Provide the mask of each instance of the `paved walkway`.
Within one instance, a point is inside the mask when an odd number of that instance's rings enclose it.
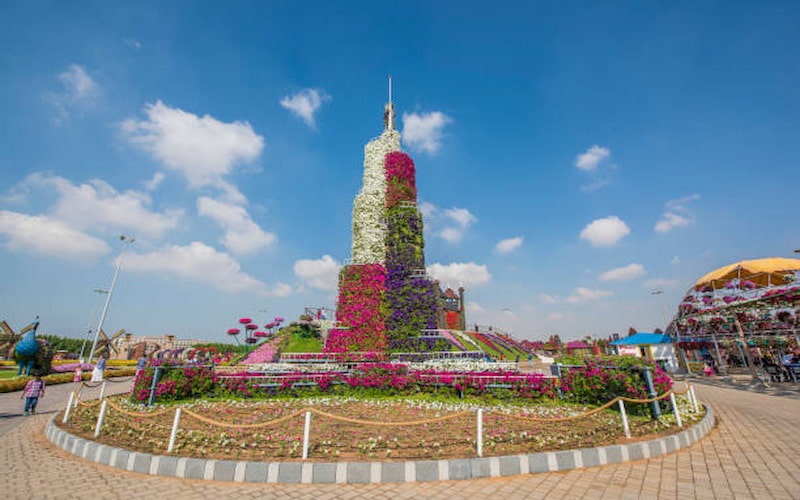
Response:
[[[0,393],[0,437],[9,432],[29,417],[24,417],[23,413],[25,399],[20,399],[21,391],[7,393]],[[49,386],[46,387],[45,396],[38,401],[37,410],[39,414],[50,416],[64,408],[70,392],[76,389],[76,384],[69,383]],[[107,383],[106,393],[110,395],[130,391],[131,387],[130,377],[121,377],[117,379],[112,379]],[[83,388],[81,399],[90,399],[98,397],[100,390],[100,386],[93,388]]]
[[[125,472],[77,459],[47,442],[42,433],[48,414],[25,418],[20,425],[0,438],[0,473],[2,498],[81,498],[94,497],[130,499],[161,497],[186,498],[280,498],[326,500],[335,499],[411,498],[452,500],[457,499],[577,498],[596,499],[638,498],[699,499],[723,498],[800,499],[800,468],[797,464],[800,447],[799,417],[800,399],[764,394],[698,382],[698,395],[715,410],[719,425],[708,437],[688,449],[658,458],[625,464],[576,470],[567,472],[475,480],[426,483],[347,485],[285,485],[243,484],[161,478]]]

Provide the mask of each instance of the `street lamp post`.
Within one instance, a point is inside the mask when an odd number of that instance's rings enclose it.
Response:
[[[85,348],[90,336],[92,332],[91,325],[92,321],[96,318],[98,311],[100,307],[100,298],[98,295],[98,300],[96,306],[93,311],[88,322],[87,331],[84,336],[79,357],[79,363],[85,363],[86,361],[84,358]],[[98,288],[93,290],[95,293],[102,294],[108,294],[108,290]]]
[[[91,364],[98,340],[100,332],[102,329],[117,280],[126,248],[135,241],[135,238],[123,235],[119,237],[123,243],[123,247],[117,260],[117,264],[111,285],[108,291],[97,329],[96,329],[92,345],[88,355],[88,359]]]

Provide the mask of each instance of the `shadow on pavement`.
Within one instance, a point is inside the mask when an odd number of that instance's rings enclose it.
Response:
[[[687,379],[694,383],[700,385],[705,385],[722,388],[726,388],[743,391],[773,396],[800,400],[800,384],[788,383],[773,383],[768,386],[762,383],[753,383],[749,378],[745,381],[740,381],[733,379],[727,379],[723,377],[715,377],[713,378],[697,378]]]

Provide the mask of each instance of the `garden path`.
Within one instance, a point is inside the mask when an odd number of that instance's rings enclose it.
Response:
[[[797,431],[797,416],[800,412],[800,400],[776,393],[761,393],[699,381],[697,394],[715,410],[719,425],[710,435],[690,448],[657,458],[622,464],[563,472],[477,480],[394,484],[334,485],[242,484],[155,477],[125,472],[81,460],[57,448],[45,440],[42,430],[49,415],[30,417],[0,438],[0,477],[4,477],[3,498],[85,498],[87,493],[92,497],[136,499],[157,497],[190,498],[282,498],[326,500],[330,499],[419,498],[425,499],[568,498],[598,499],[603,498],[701,498],[767,498],[790,499],[800,497],[800,469],[796,464],[800,435]]]
[[[0,436],[5,435],[28,418],[23,416],[24,399],[20,399],[21,390],[7,393],[0,393]],[[76,385],[71,383],[46,386],[45,396],[38,401],[37,412],[42,415],[51,415],[64,408],[70,392],[76,389]],[[123,382],[108,382],[106,392],[110,395],[131,391],[131,377],[121,377],[117,379]],[[82,392],[82,398],[93,399],[99,395],[100,386],[93,388],[84,388]]]

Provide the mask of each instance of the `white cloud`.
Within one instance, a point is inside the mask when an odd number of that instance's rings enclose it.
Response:
[[[630,233],[630,229],[625,222],[615,215],[603,218],[597,219],[588,224],[580,233],[580,238],[586,240],[594,247],[612,246],[617,244],[622,238]]]
[[[320,89],[307,88],[300,91],[290,96],[286,96],[279,101],[281,105],[305,121],[308,126],[313,128],[316,126],[315,119],[315,115],[323,103],[332,100],[331,96]]]
[[[8,211],[0,211],[0,233],[6,236],[8,240],[5,246],[11,250],[21,252],[32,252],[64,258],[77,259],[87,259],[106,254],[111,250],[104,241],[85,234],[72,228],[62,221],[44,215],[34,216]]]
[[[213,186],[234,194],[234,198],[241,199],[241,194],[222,179],[234,170],[237,165],[250,163],[256,160],[263,150],[264,141],[247,122],[224,123],[208,115],[200,116],[175,108],[171,108],[161,102],[145,105],[146,120],[127,119],[121,125],[121,130],[131,143],[148,152],[168,168],[183,175],[192,188]]]
[[[468,209],[455,207],[435,212],[439,218],[446,219],[456,224],[456,226],[447,227],[439,232],[438,235],[450,243],[457,243],[461,241],[468,229],[477,219],[474,215],[470,213]]]
[[[402,139],[412,150],[434,154],[441,148],[442,131],[445,126],[453,121],[446,115],[438,111],[426,113],[403,113],[402,118],[403,124]]]
[[[127,254],[125,261],[125,268],[132,271],[152,272],[161,275],[168,274],[186,278],[192,281],[203,283],[213,288],[230,293],[252,292],[261,296],[282,297],[292,293],[291,286],[280,283],[271,289],[263,282],[243,272],[239,263],[228,254],[217,250],[200,242],[195,241],[186,246],[170,245],[159,250],[144,254]]]
[[[337,289],[338,279],[340,264],[329,255],[325,255],[321,258],[316,260],[302,259],[296,261],[293,268],[296,275],[305,283],[314,288],[327,291],[333,291]]]
[[[19,186],[24,191],[30,191],[30,187],[43,188],[53,188],[58,194],[58,199],[53,208],[53,216],[64,221],[74,228],[82,230],[88,229],[99,230],[120,230],[155,237],[159,237],[169,230],[175,228],[183,214],[183,210],[168,210],[162,213],[152,211],[147,208],[152,202],[147,194],[135,191],[118,192],[107,182],[97,179],[78,185],[63,177],[39,173],[30,174]]]
[[[58,75],[58,79],[61,83],[63,87],[62,91],[58,93],[51,93],[46,96],[53,104],[59,112],[59,116],[55,121],[59,123],[68,117],[70,108],[79,107],[89,107],[95,103],[101,92],[99,85],[93,80],[82,66],[73,63],[66,71]]]
[[[496,252],[502,254],[507,254],[512,252],[519,248],[523,243],[524,238],[520,236],[520,237],[509,238],[500,241],[496,244],[495,249]]]
[[[670,260],[670,264],[677,264],[680,262],[680,258],[679,256],[675,256]]]
[[[691,220],[680,215],[671,212],[667,212],[662,215],[662,219],[656,223],[654,229],[658,232],[667,232],[676,227],[687,225],[691,223]]]
[[[678,283],[678,280],[658,279],[653,279],[645,281],[642,285],[642,287],[647,289],[668,288]]]
[[[251,254],[265,247],[271,246],[277,238],[274,234],[266,232],[254,221],[244,207],[205,197],[200,197],[197,202],[198,214],[214,219],[226,231],[220,242],[230,251],[236,254]]]
[[[680,198],[667,201],[665,204],[666,211],[662,214],[661,219],[654,225],[654,230],[658,232],[665,233],[677,227],[688,225],[694,222],[689,213],[689,207],[686,205],[701,198],[699,194],[693,194]]]
[[[143,183],[146,190],[151,191],[155,190],[163,181],[165,178],[165,174],[158,172],[154,174],[153,178]]]
[[[578,168],[584,171],[595,171],[602,161],[609,157],[611,152],[610,149],[596,145],[592,145],[585,153],[581,154],[576,157],[574,165]]]
[[[453,207],[453,208],[444,210],[443,215],[457,223],[460,227],[464,229],[468,228],[471,224],[477,221],[477,219],[474,215],[470,213],[468,209]]]
[[[466,306],[467,312],[474,313],[481,313],[486,312],[486,309],[476,302],[472,301],[469,301]]]
[[[486,265],[479,265],[471,262],[469,263],[452,263],[448,265],[444,265],[437,263],[428,266],[427,270],[430,275],[444,284],[449,284],[471,288],[477,287],[488,283],[491,279],[491,275],[488,271]]]
[[[700,195],[695,193],[678,199],[670,200],[665,203],[665,207],[670,210],[675,211],[688,211],[686,204],[700,199]]]
[[[614,292],[596,289],[591,289],[583,287],[579,287],[574,290],[572,295],[564,300],[568,303],[580,303],[599,300],[613,295]]]
[[[556,297],[546,294],[540,294],[538,297],[541,302],[548,304],[554,304],[558,302],[558,300]]]
[[[598,279],[601,281],[624,281],[634,279],[645,274],[645,270],[643,266],[639,264],[633,263],[626,266],[613,269],[605,272],[600,275]]]
[[[422,201],[418,206],[419,210],[425,218],[432,218],[438,216],[438,208],[433,204],[426,201]]]
[[[140,41],[137,40],[132,38],[127,38],[123,40],[123,42],[126,46],[136,51],[140,50],[142,46],[140,42]]]

